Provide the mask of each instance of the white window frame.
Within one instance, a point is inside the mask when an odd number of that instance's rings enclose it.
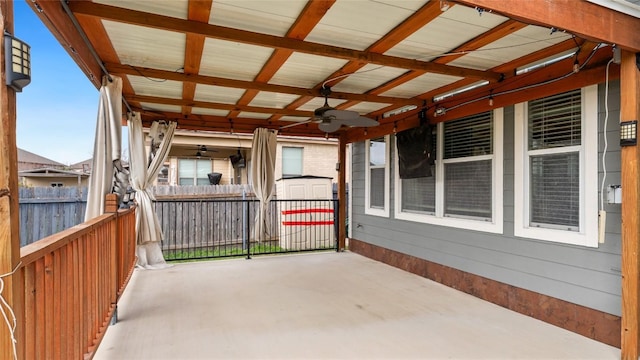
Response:
[[[384,135],[385,151],[385,170],[384,197],[384,206],[382,209],[377,207],[371,207],[370,200],[370,178],[371,174],[370,159],[370,140],[365,140],[365,214],[385,217],[389,217],[390,187],[389,165],[390,159],[389,152],[390,154],[390,139],[389,135]]]
[[[529,151],[527,141],[528,116],[526,103],[515,104],[514,160],[514,236],[591,247],[598,247],[598,189],[597,185],[598,173],[598,102],[597,85],[592,85],[581,89],[581,104],[582,124],[581,145],[575,148],[579,148],[580,184],[580,202],[579,227],[577,231],[547,227],[532,227],[529,223],[530,219],[529,162],[530,154],[535,156],[535,151]]]
[[[402,199],[402,184],[399,173],[397,150],[395,156],[395,186],[394,217],[398,219],[416,222],[499,234],[503,233],[503,156],[503,124],[504,112],[502,108],[493,110],[493,154],[473,157],[473,160],[492,160],[492,220],[477,219],[468,217],[444,215],[444,164],[463,161],[469,161],[469,159],[451,159],[443,160],[444,148],[444,124],[439,122],[437,130],[437,157],[435,161],[436,191],[436,209],[435,214],[403,211],[401,203]]]

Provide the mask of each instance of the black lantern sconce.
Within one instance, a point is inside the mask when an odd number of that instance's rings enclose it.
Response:
[[[27,86],[31,81],[31,71],[30,50],[30,46],[6,32],[4,33],[5,59],[6,85],[11,87],[17,92],[21,92],[23,87]]]
[[[620,146],[629,146],[637,144],[637,120],[630,121],[625,121],[620,123]]]

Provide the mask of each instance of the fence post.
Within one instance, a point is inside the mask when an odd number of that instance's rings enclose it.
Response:
[[[247,259],[250,259],[250,244],[249,237],[250,239],[249,232],[249,208],[246,196],[246,191],[244,188],[242,193],[243,215],[242,217],[243,221],[242,231],[243,237],[243,250],[246,250],[247,254]]]
[[[114,217],[114,231],[110,240],[111,242],[109,248],[111,253],[110,256],[110,267],[112,270],[113,287],[111,297],[111,304],[113,307],[113,315],[110,323],[113,325],[117,322],[117,304],[118,282],[119,275],[117,257],[118,252],[119,254],[118,241],[119,232],[118,211],[118,195],[111,193],[105,195],[105,213],[112,213]]]

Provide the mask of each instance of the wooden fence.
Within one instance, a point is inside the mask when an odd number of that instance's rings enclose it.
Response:
[[[86,207],[87,193],[87,187],[36,187],[32,188],[19,188],[20,216],[20,237],[21,247],[74,226],[83,222]]]
[[[135,208],[106,214],[21,248],[21,267],[17,278],[23,279],[24,293],[24,305],[16,315],[21,320],[17,335],[20,358],[31,359],[76,359],[91,358],[104,333],[115,310],[117,300],[130,276],[135,264]]]

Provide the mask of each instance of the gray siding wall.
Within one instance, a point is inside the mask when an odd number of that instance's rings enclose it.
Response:
[[[365,150],[364,141],[353,145],[352,187],[353,195],[353,219],[351,223],[354,238],[379,246],[397,251],[498,281],[619,316],[621,312],[621,274],[620,270],[621,238],[621,210],[619,204],[604,204],[607,214],[606,241],[597,248],[568,245],[538,240],[514,237],[514,111],[512,106],[505,108],[504,127],[504,234],[487,233],[394,219],[394,189],[393,174],[390,179],[390,218],[365,215]],[[605,158],[607,173],[606,184],[620,184],[619,107],[619,82],[611,82],[609,90],[609,117],[607,129],[608,148]],[[604,104],[604,84],[598,86],[599,138],[599,169],[598,190],[603,176],[602,158],[605,109]],[[395,165],[395,144],[393,137],[390,144],[391,152],[391,170]]]

